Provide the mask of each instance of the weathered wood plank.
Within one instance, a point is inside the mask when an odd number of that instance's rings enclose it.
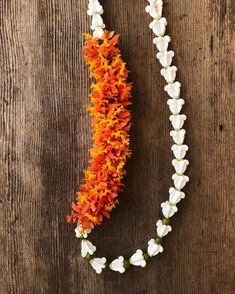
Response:
[[[86,110],[90,83],[82,55],[83,33],[89,31],[89,22],[86,12],[87,1],[43,0],[0,0],[0,106],[1,112],[0,133],[1,151],[1,200],[0,204],[1,230],[1,293],[98,293],[161,293],[203,293],[235,293],[234,258],[234,211],[235,207],[234,198],[235,163],[234,152],[234,48],[234,0],[167,1],[165,11],[168,22],[168,31],[172,38],[171,48],[176,52],[175,62],[179,69],[179,79],[183,86],[182,98],[186,100],[185,111],[189,118],[187,122],[190,167],[188,171],[191,181],[186,190],[187,198],[180,206],[180,212],[173,220],[173,232],[166,241],[163,255],[152,260],[145,269],[133,269],[121,276],[110,271],[98,277],[80,256],[79,242],[75,239],[72,227],[66,224],[65,218],[87,165],[90,142],[90,120]],[[103,0],[106,24],[109,28],[121,33],[121,47],[131,73],[130,79],[134,82],[132,142],[133,156],[129,161],[126,188],[120,196],[121,204],[112,215],[112,219],[96,230],[92,238],[100,249],[99,254],[114,258],[121,254],[128,256],[135,250],[144,246],[155,230],[154,222],[160,213],[160,203],[167,198],[167,191],[171,183],[170,146],[167,97],[163,90],[164,83],[159,73],[160,67],[155,57],[156,53],[151,41],[153,36],[148,27],[150,19],[144,11],[147,1],[113,1]]]

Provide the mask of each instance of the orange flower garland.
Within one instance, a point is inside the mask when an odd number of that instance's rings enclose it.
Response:
[[[132,103],[130,103],[132,84],[127,82],[128,73],[126,66],[121,57],[120,50],[116,47],[119,40],[119,36],[106,31],[101,38],[95,38],[89,35],[85,35],[86,39],[86,43],[84,49],[86,62],[90,67],[90,77],[95,79],[91,86],[92,92],[90,95],[91,103],[87,108],[92,117],[93,137],[94,144],[90,151],[91,160],[88,168],[85,172],[85,181],[77,195],[77,201],[72,204],[72,212],[67,218],[68,222],[76,223],[82,227],[82,230],[93,229],[95,225],[102,223],[103,217],[110,218],[110,212],[118,203],[117,194],[123,188],[122,180],[125,173],[124,167],[127,159],[131,154],[129,147],[129,135],[131,114],[127,107]]]

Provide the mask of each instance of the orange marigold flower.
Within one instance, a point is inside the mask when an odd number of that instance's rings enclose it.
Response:
[[[86,43],[84,49],[86,63],[90,66],[90,77],[95,79],[91,86],[92,92],[90,95],[91,104],[87,107],[92,117],[93,139],[94,143],[90,151],[91,158],[88,168],[85,173],[85,180],[78,193],[76,202],[72,204],[72,212],[67,218],[68,222],[76,223],[77,225],[81,225],[83,230],[89,229],[93,229],[95,225],[103,223],[103,216],[110,219],[110,212],[118,203],[117,194],[123,188],[122,180],[125,173],[124,167],[127,159],[131,154],[129,147],[130,142],[129,135],[131,114],[127,107],[132,103],[130,103],[132,84],[127,82],[128,73],[126,66],[121,57],[120,51],[117,47],[119,36],[106,31],[101,38],[95,38],[89,35],[85,35],[86,39]]]

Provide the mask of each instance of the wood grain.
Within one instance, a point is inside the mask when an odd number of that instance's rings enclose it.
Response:
[[[66,224],[65,219],[87,165],[90,141],[90,120],[86,110],[90,83],[82,55],[83,33],[89,31],[89,20],[85,13],[87,0],[0,0],[0,101],[1,117],[0,128],[1,200],[0,205],[1,231],[1,293],[36,293],[117,294],[121,293],[174,294],[229,294],[235,293],[235,252],[234,248],[235,202],[235,161],[234,152],[235,138],[234,51],[235,47],[234,28],[235,5],[233,0],[182,0],[166,1],[165,14],[168,21],[168,31],[173,40],[171,47],[176,53],[175,63],[179,69],[179,79],[183,85],[182,96],[186,101],[185,111],[188,116],[187,123],[190,167],[188,171],[191,181],[185,190],[188,198],[179,206],[180,211],[173,220],[173,231],[164,244],[164,254],[150,261],[145,269],[133,268],[123,276],[109,271],[100,276],[96,275],[85,260],[80,257],[80,246],[73,233],[73,227]],[[171,141],[169,137],[170,125],[168,121],[169,112],[165,102],[167,97],[163,90],[164,82],[159,73],[160,67],[155,57],[156,52],[152,44],[153,35],[148,28],[150,19],[144,11],[147,1],[103,0],[107,27],[122,33],[121,48],[131,74],[130,80],[134,82],[132,141],[133,156],[128,163],[128,174],[125,180],[126,188],[120,196],[120,205],[112,215],[112,219],[96,230],[92,239],[98,246],[100,254],[114,259],[121,254],[128,256],[135,250],[144,246],[155,230],[155,221],[160,213],[160,203],[168,197],[167,191],[171,184]]]

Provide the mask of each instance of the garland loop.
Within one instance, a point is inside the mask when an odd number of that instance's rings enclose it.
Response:
[[[173,230],[169,220],[178,210],[177,205],[186,196],[182,190],[189,180],[188,176],[184,175],[188,165],[188,160],[184,159],[189,148],[184,142],[186,132],[183,128],[186,117],[181,111],[185,101],[180,97],[181,85],[176,79],[177,67],[172,65],[174,54],[173,50],[168,51],[168,47],[171,40],[169,36],[165,35],[167,23],[166,19],[162,16],[163,0],[148,0],[149,4],[146,8],[146,12],[154,19],[150,24],[150,28],[156,36],[153,41],[158,50],[157,58],[162,66],[161,74],[167,83],[164,89],[170,97],[167,102],[171,113],[170,118],[173,129],[170,133],[174,143],[171,149],[175,157],[172,161],[175,172],[172,178],[174,186],[169,189],[169,200],[161,204],[162,216],[156,223],[156,236],[148,241],[147,249],[143,251],[139,248],[129,259],[121,256],[108,263],[106,258],[93,257],[97,247],[87,240],[88,234],[95,225],[101,223],[104,216],[109,218],[109,212],[118,204],[117,193],[122,187],[122,179],[125,173],[123,169],[127,159],[131,154],[129,147],[130,112],[127,108],[130,104],[129,100],[132,85],[126,82],[127,72],[125,65],[116,46],[119,37],[104,31],[105,26],[102,17],[103,9],[98,0],[89,0],[88,15],[92,16],[92,23],[93,37],[86,35],[87,40],[85,48],[85,60],[90,66],[90,75],[98,82],[92,84],[91,104],[88,108],[93,118],[94,145],[90,151],[91,157],[90,165],[85,174],[85,183],[78,194],[77,202],[72,205],[73,211],[67,220],[77,224],[75,231],[77,236],[81,241],[81,253],[89,262],[98,275],[106,268],[123,274],[130,266],[136,266],[145,267],[148,259],[163,252],[162,239]]]

